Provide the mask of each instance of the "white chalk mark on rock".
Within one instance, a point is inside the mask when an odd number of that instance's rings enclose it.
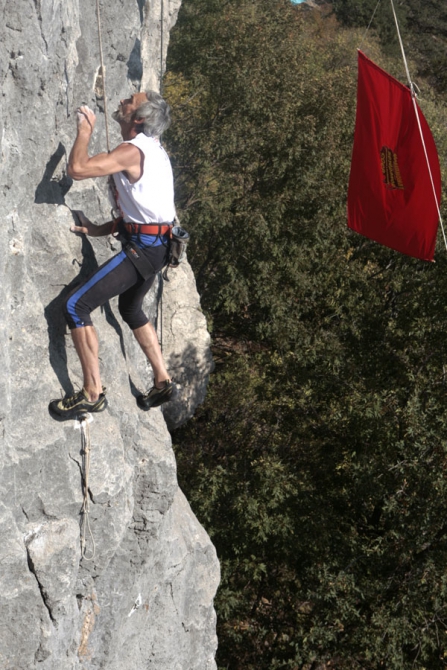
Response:
[[[139,594],[130,612],[129,611],[128,617],[130,617],[135,611],[141,607],[142,603],[142,599],[141,594]]]

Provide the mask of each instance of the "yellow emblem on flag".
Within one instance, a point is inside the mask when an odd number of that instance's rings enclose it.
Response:
[[[382,172],[384,176],[384,182],[388,189],[404,189],[396,153],[394,152],[388,147],[383,146],[380,153],[381,155],[381,160]]]

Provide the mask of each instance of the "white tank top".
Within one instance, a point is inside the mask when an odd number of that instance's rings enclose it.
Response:
[[[142,224],[147,223],[173,222],[175,213],[174,204],[173,174],[170,161],[168,156],[158,139],[147,136],[143,133],[139,133],[135,138],[127,142],[138,147],[144,155],[143,174],[137,182],[131,184],[124,173],[120,172],[113,175],[118,194],[118,204],[125,221]]]

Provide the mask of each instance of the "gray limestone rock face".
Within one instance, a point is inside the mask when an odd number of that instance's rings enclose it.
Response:
[[[99,338],[101,375],[108,389],[109,408],[87,424],[53,422],[47,410],[49,400],[83,385],[80,366],[61,312],[65,295],[80,281],[120,248],[116,239],[78,237],[69,232],[77,208],[99,224],[111,218],[105,180],[71,181],[66,173],[67,154],[75,137],[75,108],[84,102],[97,111],[97,122],[90,151],[105,151],[105,130],[95,3],[84,0],[22,0],[15,2],[0,1],[1,152],[0,171],[0,268],[2,290],[0,296],[0,611],[0,670],[215,670],[216,639],[213,600],[219,579],[219,567],[213,546],[178,488],[175,460],[167,427],[184,422],[204,396],[211,364],[209,338],[191,270],[187,263],[169,274],[160,308],[161,285],[158,281],[146,299],[146,308],[157,326],[169,368],[181,391],[173,405],[141,413],[136,404],[136,395],[153,384],[146,360],[118,313],[116,298],[92,315]],[[121,99],[142,86],[157,88],[172,26],[181,0],[164,0],[162,25],[162,2],[100,2],[109,114]],[[111,146],[120,142],[118,125],[110,123]]]
[[[185,261],[176,268],[168,271],[169,282],[165,282],[161,304],[159,332],[162,327],[164,349],[167,353],[167,361],[169,369],[174,371],[175,379],[179,393],[175,401],[165,405],[164,414],[169,428],[176,428],[191,417],[196,407],[203,402],[206,391],[206,385],[213,363],[209,345],[210,340],[205,317],[201,309],[197,291],[187,288],[196,285],[191,268]]]

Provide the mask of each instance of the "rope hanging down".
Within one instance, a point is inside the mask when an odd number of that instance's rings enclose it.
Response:
[[[161,5],[160,28],[160,69],[159,88],[159,92],[162,97],[163,95],[163,66],[164,34],[164,0],[161,0]]]
[[[440,207],[436,193],[432,172],[423,134],[416,99],[416,94],[414,89],[414,85],[411,79],[402,39],[393,0],[390,0],[400,46],[412,99],[413,106],[424,151],[427,166],[429,173],[433,194],[435,201],[442,232],[445,246],[447,251],[447,242]]]
[[[82,465],[83,479],[83,493],[84,497],[81,512],[82,516],[81,523],[81,555],[84,560],[90,561],[94,559],[96,555],[96,547],[90,523],[89,512],[89,485],[90,457],[91,447],[89,425],[89,415],[79,418],[81,434],[81,439],[83,466]],[[92,549],[91,554],[87,557],[86,540],[87,529],[92,542]]]
[[[108,114],[107,104],[106,85],[106,78],[103,54],[103,47],[101,29],[101,20],[100,5],[99,0],[96,0],[97,25],[98,29],[99,50],[100,54],[100,60],[102,80],[102,87],[104,107],[106,138],[107,151],[110,153],[110,141],[109,137]]]

